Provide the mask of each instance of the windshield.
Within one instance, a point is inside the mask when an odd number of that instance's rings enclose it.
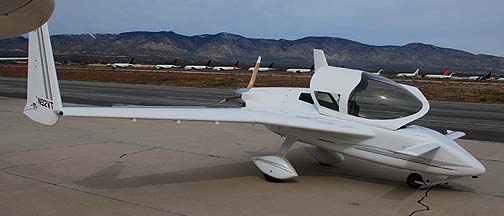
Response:
[[[348,104],[348,114],[369,119],[395,119],[411,115],[421,110],[422,104],[420,100],[409,91],[397,83],[383,77],[365,72],[363,72],[360,82],[352,92]]]

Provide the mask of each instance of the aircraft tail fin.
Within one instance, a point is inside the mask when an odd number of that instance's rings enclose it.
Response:
[[[418,76],[419,74],[420,69],[418,67],[414,73],[415,76]]]
[[[208,67],[210,67],[211,64],[211,60],[209,60],[206,65]]]
[[[237,66],[238,68],[239,63],[241,62],[238,61],[232,66],[236,68]]]
[[[29,50],[28,73],[27,102],[24,111],[25,115],[34,121],[42,124],[51,126],[56,124],[62,114],[62,108],[63,108],[56,71],[50,38],[47,23],[29,34]]]
[[[449,75],[449,71],[448,70],[444,70],[446,71],[441,75],[446,76],[448,76]]]
[[[178,59],[175,59],[173,63],[173,65],[175,65],[176,67]]]
[[[269,68],[273,68],[274,62],[273,62],[267,67]]]
[[[383,71],[383,69],[381,69],[375,74],[380,75],[381,75],[381,74]]]
[[[317,70],[322,67],[328,66],[328,64],[323,50],[315,49],[314,50],[314,69]]]
[[[492,76],[491,72],[489,72],[484,76],[485,77],[483,78],[487,80],[492,78]]]
[[[133,64],[134,62],[134,58],[131,58],[129,62],[129,64]]]

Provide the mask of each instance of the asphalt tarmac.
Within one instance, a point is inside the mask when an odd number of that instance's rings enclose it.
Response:
[[[295,144],[287,157],[300,175],[294,180],[282,183],[267,183],[249,158],[254,155],[270,154],[278,150],[283,139],[259,125],[241,124],[220,124],[188,122],[176,123],[172,121],[146,120],[131,121],[122,119],[64,118],[54,127],[47,127],[34,123],[21,114],[25,103],[23,99],[0,97],[0,215],[37,215],[41,216],[74,215],[183,215],[191,216],[262,215],[416,215],[502,215],[504,198],[504,150],[501,143],[482,141],[457,140],[486,166],[488,172],[477,179],[465,178],[456,180],[450,184],[428,190],[412,190],[404,183],[408,172],[348,157],[334,167],[320,166],[304,152],[301,144]],[[85,86],[72,91],[65,90],[66,97],[86,97],[91,94],[94,99],[108,99],[106,103],[127,100],[129,96],[140,102],[151,103],[163,98],[181,103],[189,100],[163,95],[171,95],[175,92],[185,95],[190,94],[206,103],[228,93],[211,96],[205,90],[197,91],[178,88],[166,93],[154,87],[133,86],[132,95],[114,94],[89,93],[95,87]],[[107,86],[97,90],[122,91],[114,84],[96,84]],[[64,89],[74,84],[65,82]]]
[[[221,99],[232,96],[232,90],[203,88],[162,86],[85,82],[68,81],[61,81],[60,86],[64,102],[104,106],[119,105],[186,106],[197,106],[220,107],[238,106],[238,103],[219,103]],[[429,127],[439,131],[454,130],[464,131],[467,135],[463,139],[504,142],[504,105],[498,104],[486,104],[431,101],[431,110],[426,116],[412,123]],[[26,93],[26,80],[13,78],[0,78],[0,96],[19,98],[25,98]]]

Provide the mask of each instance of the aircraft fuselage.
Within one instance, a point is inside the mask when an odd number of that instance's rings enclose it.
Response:
[[[185,66],[184,69],[187,70],[200,70],[208,69],[212,68],[208,66],[203,66],[191,65],[187,65],[189,66]]]
[[[393,167],[421,172],[450,176],[477,176],[485,172],[484,166],[470,154],[450,138],[436,131],[424,127],[412,125],[397,130],[393,130],[370,125],[347,121],[347,125],[354,125],[358,128],[366,128],[372,130],[376,135],[371,138],[362,138],[348,137],[317,131],[304,130],[287,127],[267,125],[267,128],[277,134],[288,137],[294,137],[299,141],[328,150]],[[276,110],[281,113],[311,119],[326,119],[329,123],[331,120],[346,121],[343,119],[338,119],[320,114],[314,105],[298,99],[301,93],[309,93],[311,89],[305,88],[255,88],[248,92],[243,94],[243,99],[248,106],[244,109],[261,110]],[[409,147],[429,143],[440,143],[440,148],[421,156],[414,157],[398,152]]]

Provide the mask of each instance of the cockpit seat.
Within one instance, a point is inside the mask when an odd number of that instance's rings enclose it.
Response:
[[[349,102],[349,114],[355,116],[359,116],[359,114],[360,106],[356,103],[357,102],[353,100]]]

